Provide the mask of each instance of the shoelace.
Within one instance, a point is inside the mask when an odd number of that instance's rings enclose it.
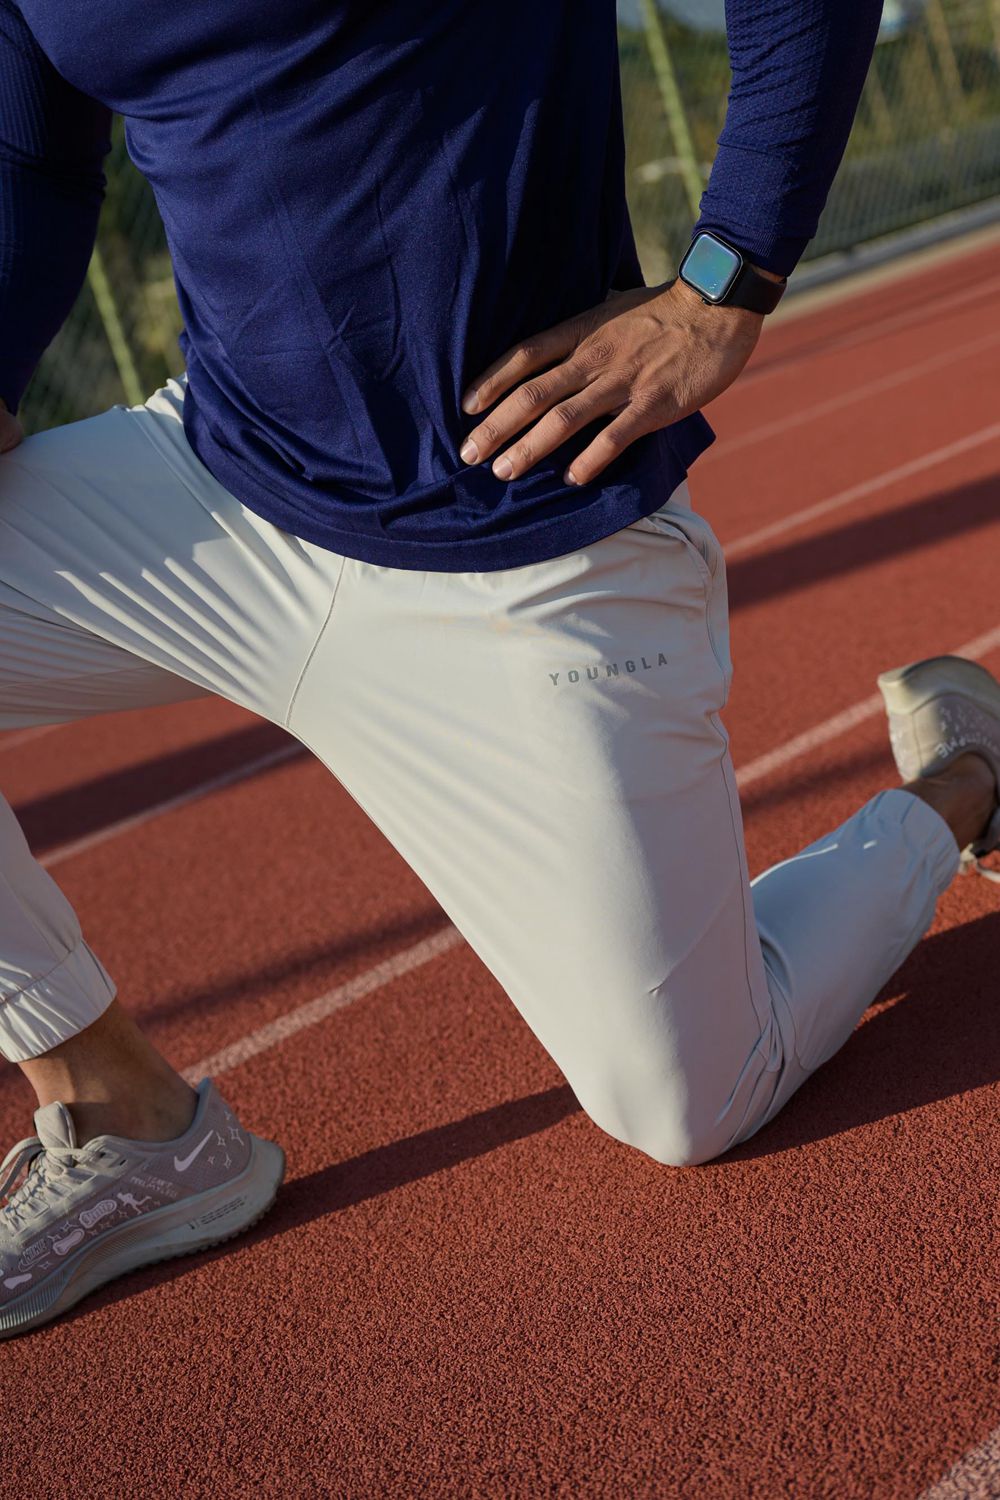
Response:
[[[960,859],[959,873],[964,875],[976,874],[993,883],[1000,884],[1000,871],[988,869],[974,853],[970,848],[962,852]]]
[[[985,867],[981,862],[982,856],[1000,848],[1000,807],[997,807],[981,838],[962,851],[960,858],[960,874],[977,874],[993,883],[1000,884],[1000,872]]]
[[[30,1137],[20,1142],[9,1151],[0,1166],[0,1205],[10,1195],[18,1178],[38,1153],[44,1149],[41,1140],[37,1137]]]
[[[29,1217],[43,1211],[38,1196],[43,1186],[59,1197],[66,1196],[73,1183],[89,1181],[91,1174],[79,1168],[77,1158],[72,1150],[47,1149],[37,1137],[26,1140],[13,1148],[0,1167],[0,1201],[7,1222],[21,1228]],[[26,1173],[18,1186],[14,1186],[21,1174]]]

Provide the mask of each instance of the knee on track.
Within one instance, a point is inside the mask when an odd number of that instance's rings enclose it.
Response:
[[[619,1141],[641,1152],[659,1165],[675,1168],[693,1167],[705,1164],[721,1154],[728,1148],[716,1124],[702,1124],[668,1102],[661,1102],[658,1107],[650,1107],[639,1114],[633,1109],[608,1104],[584,1107],[590,1119],[603,1131]]]

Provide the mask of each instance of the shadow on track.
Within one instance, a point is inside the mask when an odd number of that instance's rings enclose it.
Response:
[[[844,526],[748,557],[735,559],[728,567],[730,607],[734,611],[795,591],[805,590],[826,580],[936,545],[949,538],[995,524],[1000,516],[1000,476],[994,475],[884,512],[862,517]]]
[[[996,1006],[995,965],[1000,942],[1000,911],[924,941],[883,992],[900,998],[870,1018],[835,1057],[808,1081],[780,1115],[756,1137],[707,1166],[718,1169],[742,1160],[776,1155],[991,1084],[1000,1079],[1000,1007]],[[549,1128],[581,1110],[570,1086],[564,1084],[478,1112],[468,1117],[380,1147],[290,1183],[265,1233],[278,1233],[318,1217],[347,1208]]]
[[[345,966],[362,957],[373,967],[406,947],[441,932],[448,922],[439,906],[431,905],[393,921],[356,928],[337,942],[318,943],[295,951],[269,963],[232,974],[220,981],[169,993],[134,1012],[144,1028],[164,1019],[172,1022],[190,1011],[202,1016],[216,1006],[251,1001],[308,975],[314,984],[304,999],[310,1000],[354,976],[355,970],[343,973]],[[288,1005],[302,1003],[294,998]]]
[[[98,1309],[142,1293],[218,1257],[239,1254],[241,1249],[359,1204],[542,1131],[579,1112],[580,1107],[568,1085],[561,1085],[472,1114],[464,1119],[406,1137],[286,1183],[274,1207],[260,1225],[237,1240],[190,1257],[170,1261],[132,1273],[93,1294],[59,1320],[61,1327]]]
[[[121,819],[139,814],[165,800],[197,788],[205,782],[278,749],[291,740],[284,730],[264,720],[243,728],[115,770],[37,798],[17,803],[13,807],[34,855],[42,855],[53,848],[96,832]],[[269,768],[256,773],[257,777],[269,774]]]
[[[1000,911],[925,939],[896,974],[880,998],[897,997],[887,1008],[879,1010],[858,1028],[843,1049],[808,1080],[778,1116],[756,1136],[727,1154],[723,1163],[774,1156],[992,1084],[1000,1080],[1000,1006],[997,1002],[997,956],[1000,951]]]
[[[288,1184],[264,1234],[280,1233],[316,1218],[351,1207],[447,1169],[485,1155],[498,1148],[546,1130],[581,1110],[569,1085],[563,1084],[480,1111],[464,1118],[376,1148],[344,1162],[338,1162]]]
[[[999,911],[923,942],[884,992],[900,998],[865,1022],[841,1051],[803,1086],[781,1113],[758,1136],[702,1168],[683,1170],[704,1173],[705,1191],[711,1191],[710,1174],[737,1171],[741,1162],[771,1158],[993,1083],[1000,1079],[1000,1016],[995,987],[996,957],[1000,943]],[[191,1257],[136,1272],[94,1294],[59,1321],[63,1326],[97,1309],[146,1291],[222,1255],[239,1255],[241,1249],[357,1205],[551,1128],[581,1111],[570,1086],[564,1083],[381,1146],[286,1183],[266,1220],[239,1240]],[[653,1173],[674,1175],[674,1169],[650,1167]]]
[[[828,745],[814,758],[800,762],[799,767],[784,767],[780,778],[775,774],[756,783],[740,793],[740,804],[745,816],[771,811],[819,791],[828,791],[861,775],[870,776],[879,786],[898,785],[898,774],[894,769],[887,738],[883,744],[881,740],[877,746],[846,752],[840,743]],[[837,755],[836,763],[821,757]],[[818,829],[816,837],[825,830]],[[880,736],[884,732],[879,724]]]

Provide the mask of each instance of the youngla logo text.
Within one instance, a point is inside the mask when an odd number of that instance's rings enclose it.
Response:
[[[621,663],[613,662],[601,663],[581,669],[570,669],[564,673],[551,671],[548,675],[554,686],[578,683],[582,681],[620,677],[668,665],[668,657],[660,650],[655,657],[642,655],[637,659],[627,659]]]

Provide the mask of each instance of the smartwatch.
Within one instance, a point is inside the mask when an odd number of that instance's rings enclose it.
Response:
[[[712,232],[700,232],[694,239],[679,267],[679,277],[702,297],[706,303],[739,307],[763,314],[773,311],[786,289],[787,278],[777,282],[762,275],[751,265],[740,251]]]

